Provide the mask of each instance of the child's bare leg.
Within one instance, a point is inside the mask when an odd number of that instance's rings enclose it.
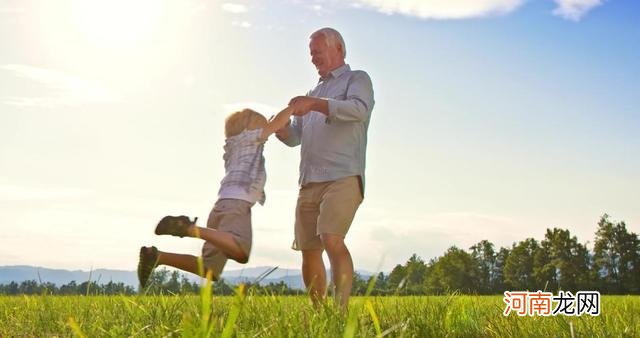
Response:
[[[189,226],[188,232],[191,237],[200,238],[215,245],[219,249],[228,257],[240,263],[246,263],[248,260],[248,253],[244,251],[236,241],[234,235],[227,232],[221,231],[215,229],[200,227],[195,225]]]
[[[166,265],[174,267],[184,271],[190,272],[197,275],[202,276],[199,270],[196,256],[185,254],[178,254],[158,251],[158,265]]]

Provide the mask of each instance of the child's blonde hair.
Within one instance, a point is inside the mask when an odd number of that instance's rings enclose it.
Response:
[[[249,126],[252,120],[259,117],[263,116],[257,112],[250,109],[243,109],[243,110],[235,112],[229,115],[225,120],[225,137],[229,138],[239,134]]]

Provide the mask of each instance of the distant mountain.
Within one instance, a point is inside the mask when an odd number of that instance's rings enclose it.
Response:
[[[270,270],[275,267],[269,266],[260,266],[262,267],[257,267],[235,270],[225,271],[223,275],[226,278],[234,277],[233,278],[239,277],[256,278]],[[292,269],[278,268],[270,274],[265,278],[270,279],[276,279],[285,278],[291,276],[301,276],[301,270],[297,269]],[[361,270],[357,269],[356,272],[362,277],[368,277],[374,274],[373,273],[365,270]],[[327,271],[327,275],[330,275],[330,271]]]
[[[81,283],[89,280],[96,281],[100,284],[111,281],[116,282],[121,282],[128,285],[138,286],[137,275],[134,271],[99,269],[91,271],[52,269],[40,267],[26,266],[0,266],[0,284],[6,284],[14,281],[19,283],[28,280],[35,280],[43,283],[50,282],[58,285],[62,285],[74,281]]]
[[[96,281],[100,284],[107,283],[110,281],[117,283],[121,282],[134,287],[138,286],[137,275],[135,271],[101,269],[97,269],[92,271],[52,269],[42,267],[26,266],[0,266],[0,284],[7,284],[13,281],[19,283],[28,280],[35,280],[43,283],[50,282],[59,286],[74,281],[81,283],[89,280]],[[278,268],[259,282],[262,285],[283,282],[291,288],[300,289],[304,289],[301,271],[297,269],[282,269]],[[255,282],[257,278],[274,267],[270,267],[265,266],[234,270],[224,271],[222,278],[229,284],[238,284],[242,282]],[[362,270],[356,270],[364,279],[373,274],[369,272]],[[200,279],[190,274],[184,274],[193,281],[198,281]],[[329,279],[330,272],[326,273]]]
[[[256,278],[270,270],[274,268],[270,266],[262,266],[258,267],[249,268],[234,270],[224,271],[223,275],[225,278],[238,277]],[[268,278],[280,278],[289,276],[294,275],[301,275],[301,271],[298,269],[290,269],[278,268],[270,274],[269,273]]]

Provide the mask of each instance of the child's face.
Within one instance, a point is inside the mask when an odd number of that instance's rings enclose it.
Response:
[[[259,114],[254,114],[256,115],[252,116],[251,120],[247,129],[254,130],[252,129],[262,128],[267,125],[267,120],[263,115]]]

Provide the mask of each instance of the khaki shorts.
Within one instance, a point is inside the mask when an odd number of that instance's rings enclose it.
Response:
[[[349,176],[335,181],[306,184],[300,188],[296,209],[295,232],[295,239],[292,246],[293,250],[303,250],[324,249],[319,234],[335,234],[343,237],[347,234],[356,212],[363,199],[361,182],[359,176]]]
[[[220,199],[215,204],[210,213],[207,223],[207,228],[214,229],[232,234],[237,244],[249,255],[252,243],[251,212],[251,208],[252,204],[246,201],[237,199]],[[227,256],[211,243],[205,242],[202,249],[202,255],[204,268],[212,271],[215,280],[219,279],[227,260]]]

